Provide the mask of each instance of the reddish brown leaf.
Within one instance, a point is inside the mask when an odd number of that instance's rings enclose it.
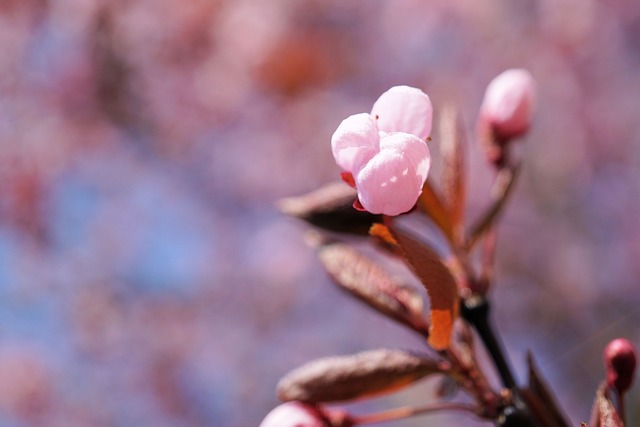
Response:
[[[319,248],[319,257],[324,266],[336,284],[373,308],[393,319],[412,328],[426,336],[428,335],[428,326],[423,317],[423,302],[421,297],[414,289],[401,285],[394,280],[380,267],[372,260],[347,244],[341,243],[334,243]]]
[[[424,285],[429,296],[430,306],[430,328],[429,343],[434,349],[441,350],[449,347],[454,320],[458,317],[459,303],[456,281],[449,270],[438,255],[424,244],[409,234],[394,226],[390,226],[390,232],[398,243],[408,264]]]
[[[449,213],[441,198],[431,185],[428,179],[423,186],[421,195],[418,200],[418,204],[439,228],[450,242],[454,241],[453,225],[450,219]]]
[[[527,363],[529,371],[529,379],[528,390],[535,395],[536,401],[539,401],[540,411],[536,415],[541,419],[543,414],[546,420],[545,427],[569,427],[570,425],[558,404],[557,400],[539,371],[531,352],[527,353]],[[532,408],[536,413],[535,408]]]
[[[368,212],[360,212],[352,207],[356,197],[356,191],[342,182],[329,184],[303,196],[280,199],[276,204],[281,212],[301,219],[317,227],[332,231],[366,235],[372,223],[381,221],[381,215],[375,215]]]
[[[441,132],[440,144],[443,166],[442,184],[444,201],[450,216],[450,220],[452,224],[452,232],[457,242],[459,243],[463,229],[465,204],[466,200],[466,193],[464,159],[465,159],[464,146],[464,129],[458,113],[452,106],[444,109],[441,115],[440,126],[440,134]]]
[[[446,363],[413,353],[397,350],[378,349],[364,352],[353,355],[329,357],[310,362],[294,370],[281,379],[277,387],[278,397],[284,401],[298,400],[311,403],[334,402],[373,396],[394,391],[410,384],[430,374],[447,371],[449,367]]]
[[[374,238],[373,243],[388,253],[397,257],[403,258],[403,254],[398,245],[398,243],[395,239],[390,233],[388,227],[380,223],[376,223],[372,225],[368,233]]]

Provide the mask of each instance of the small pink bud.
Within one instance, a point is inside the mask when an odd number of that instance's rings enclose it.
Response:
[[[264,419],[258,427],[328,427],[320,412],[316,407],[295,401],[282,404],[273,409]]]
[[[509,69],[496,77],[488,84],[480,110],[479,120],[488,124],[498,140],[505,141],[521,136],[529,129],[535,101],[535,85],[532,75],[525,69]]]
[[[633,381],[637,362],[636,350],[633,344],[629,341],[621,337],[610,342],[606,347],[603,355],[606,372],[606,380],[609,387],[616,389],[619,393],[623,393],[630,388]]]

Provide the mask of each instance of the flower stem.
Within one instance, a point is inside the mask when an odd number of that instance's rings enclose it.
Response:
[[[489,353],[497,369],[502,382],[505,387],[515,391],[517,387],[512,371],[504,355],[502,346],[489,321],[489,312],[490,308],[489,303],[484,297],[475,296],[464,299],[461,312],[464,318],[475,328]]]
[[[401,407],[381,412],[361,416],[353,417],[352,421],[354,425],[358,425],[378,423],[396,420],[442,410],[457,410],[470,412],[474,414],[478,414],[479,409],[475,406],[459,403],[442,403],[438,404],[433,404],[420,407]]]
[[[625,407],[624,402],[624,393],[619,390],[616,390],[616,394],[618,406],[618,411],[619,417],[624,425],[626,425]]]

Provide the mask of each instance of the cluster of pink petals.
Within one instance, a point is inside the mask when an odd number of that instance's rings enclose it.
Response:
[[[430,167],[430,153],[425,141],[431,132],[432,118],[432,105],[428,96],[419,89],[406,86],[396,86],[383,93],[375,103],[370,114],[364,113],[353,115],[342,121],[333,135],[331,140],[333,153],[336,163],[353,177],[358,194],[359,201],[363,208],[374,214],[396,215],[409,211],[414,207],[421,192]]]
[[[275,407],[264,419],[258,427],[325,427],[326,425],[318,411],[315,407],[299,402],[288,402]]]
[[[508,69],[493,79],[487,87],[480,111],[480,119],[486,121],[491,127],[496,136],[503,139],[511,139],[522,135],[529,129],[535,101],[535,86],[533,78],[527,70],[521,69]]]

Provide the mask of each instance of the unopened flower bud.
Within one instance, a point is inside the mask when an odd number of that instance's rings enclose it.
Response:
[[[629,341],[621,337],[610,342],[606,347],[603,355],[606,372],[606,380],[609,387],[616,389],[619,393],[623,393],[630,388],[633,381],[637,362],[636,350],[633,344]]]
[[[430,167],[430,153],[426,143],[432,124],[432,105],[428,96],[419,89],[406,86],[396,86],[383,93],[374,104],[371,114],[363,113],[353,115],[342,121],[334,133],[331,142],[332,150],[336,163],[344,170],[343,179],[357,188],[358,199],[354,207],[375,214],[381,214],[393,216],[411,211],[419,198]]]
[[[529,129],[535,101],[535,86],[533,78],[527,70],[521,69],[511,69],[502,73],[493,79],[487,87],[480,111],[480,121],[489,126],[496,140],[504,143],[525,133]]]
[[[353,424],[347,413],[339,409],[327,410],[297,401],[290,401],[275,407],[264,419],[258,427],[352,427]]]

